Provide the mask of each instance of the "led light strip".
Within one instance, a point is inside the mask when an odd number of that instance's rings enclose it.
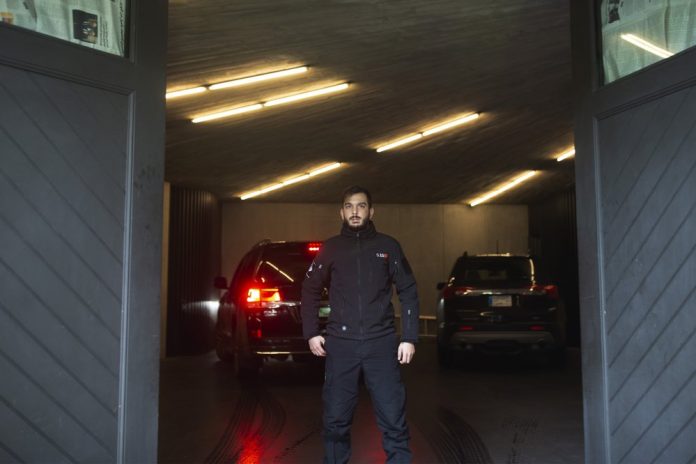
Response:
[[[265,107],[270,107],[312,98],[319,96],[341,91],[349,88],[349,82],[301,93],[289,96],[258,103],[251,105],[229,109],[224,111],[207,114],[196,117],[191,120],[194,123],[198,123],[227,117],[261,109]]]
[[[674,55],[674,53],[659,47],[633,34],[621,34],[620,38],[644,50],[649,52],[662,58],[668,58]]]
[[[175,98],[205,92],[208,90],[217,90],[226,88],[243,86],[258,82],[285,77],[298,74],[304,73],[309,70],[308,66],[303,66],[299,67],[293,68],[263,74],[255,75],[233,80],[213,84],[186,89],[169,92],[166,93],[166,99]]]
[[[470,202],[470,206],[474,207],[495,197],[511,189],[532,177],[539,173],[538,171],[530,170],[519,176],[514,179],[508,183]]]
[[[260,104],[255,104],[253,105],[245,106],[232,109],[207,115],[202,116],[192,119],[192,123],[198,123],[227,117],[235,115],[259,110],[264,107]]]
[[[315,97],[348,89],[349,85],[348,83],[343,83],[337,85],[306,92],[268,101],[262,104],[266,107],[275,106],[293,102]]]
[[[562,153],[556,157],[557,162],[560,162],[572,157],[574,157],[576,153],[575,148],[573,148],[569,150],[563,153]]]
[[[205,92],[207,91],[207,87],[203,86],[198,87],[185,89],[176,91],[168,92],[166,94],[166,99],[168,99],[195,94]]]
[[[274,184],[265,187],[257,190],[248,192],[240,195],[241,200],[245,200],[251,198],[303,181],[315,176],[334,170],[342,166],[343,164],[339,162],[335,162],[313,170],[298,176],[293,177],[284,181]]]
[[[216,90],[233,87],[237,87],[263,81],[299,74],[307,72],[309,68],[306,65],[301,67],[293,68],[269,73],[257,75],[209,85],[208,88],[211,90]]]
[[[462,117],[458,118],[436,126],[432,128],[394,141],[388,144],[379,147],[375,150],[379,153],[407,144],[428,136],[450,129],[477,119],[480,117],[480,113],[473,113]]]

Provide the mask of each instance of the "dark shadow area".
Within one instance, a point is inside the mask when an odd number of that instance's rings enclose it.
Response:
[[[551,195],[544,199],[529,205],[529,235],[530,251],[538,265],[537,273],[540,280],[556,284],[565,307],[567,326],[567,346],[580,347],[580,317],[579,300],[576,201],[575,188],[571,187],[561,192]]]
[[[560,360],[548,353],[531,353],[527,352],[513,355],[467,354],[454,354],[451,366],[439,368],[443,373],[449,371],[466,371],[495,372],[512,374],[521,373],[527,375],[537,373],[542,374],[548,371],[573,371],[580,369],[579,350],[575,349],[568,349]]]

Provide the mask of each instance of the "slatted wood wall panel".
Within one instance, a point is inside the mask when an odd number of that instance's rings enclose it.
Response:
[[[219,291],[213,287],[214,277],[220,275],[221,249],[221,203],[212,193],[172,186],[171,193],[168,287],[167,334],[167,356],[175,355],[199,353],[213,349],[213,330],[216,317],[208,302],[216,302],[219,298]]]
[[[696,317],[696,155],[696,90],[688,88],[599,121],[598,132],[601,204],[606,350],[608,389],[610,448],[612,463],[686,462],[696,458]]]
[[[0,65],[0,363],[0,462],[114,462],[116,455],[123,256],[128,98],[98,89]]]

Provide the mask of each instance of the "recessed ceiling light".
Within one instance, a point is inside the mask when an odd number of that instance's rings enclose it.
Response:
[[[348,89],[349,85],[348,83],[343,83],[337,85],[296,94],[289,96],[268,101],[262,104],[266,107],[279,105],[315,97]]]
[[[215,90],[252,84],[258,82],[290,76],[307,72],[309,68],[305,65],[300,67],[292,68],[263,74],[250,76],[246,77],[223,82],[212,84],[207,87],[211,90]]]
[[[310,176],[308,173],[295,177],[291,178],[282,182],[282,185],[285,186],[291,185],[296,183],[301,182],[310,178]]]
[[[424,134],[419,133],[395,141],[388,144],[380,147],[376,150],[378,153],[392,149],[412,142],[422,138]]]
[[[204,122],[227,117],[259,110],[264,107],[260,104],[255,104],[251,105],[245,106],[200,116],[192,119],[192,123],[197,123]]]
[[[190,95],[200,93],[207,91],[207,88],[203,86],[196,87],[169,92],[166,93],[166,99],[170,99]]]
[[[473,113],[462,117],[458,118],[454,120],[438,125],[428,130],[422,132],[423,136],[426,137],[446,130],[469,122],[477,119],[480,117],[480,113]]]
[[[251,198],[291,185],[304,181],[310,178],[336,169],[342,166],[344,164],[339,162],[335,162],[324,166],[323,166],[300,175],[292,177],[286,180],[252,191],[240,195],[241,200],[245,200]]]
[[[342,164],[343,163],[336,162],[335,163],[329,164],[320,168],[313,170],[308,173],[308,176],[311,177],[333,170],[341,166]]]
[[[674,55],[674,53],[659,47],[633,34],[621,34],[620,38],[642,49],[662,58],[668,58]]]
[[[574,147],[571,149],[557,156],[556,159],[559,162],[563,161],[569,158],[574,157],[576,152]]]
[[[493,198],[511,189],[539,173],[537,172],[539,171],[531,170],[515,178],[511,181],[494,190],[491,191],[477,198],[470,202],[470,204],[472,207],[476,206]]]
[[[379,153],[395,148],[438,133],[467,123],[477,119],[480,117],[480,113],[473,113],[462,117],[439,124],[429,129],[401,138],[382,146],[379,147],[375,150]]]
[[[280,78],[307,72],[309,68],[308,66],[297,67],[268,73],[250,76],[223,82],[174,91],[166,92],[166,99],[181,97],[205,92],[208,90],[217,90],[232,87],[237,87],[263,81]]]
[[[260,102],[255,104],[231,109],[199,116],[192,119],[192,123],[197,123],[219,119],[261,109],[265,107],[269,107],[311,98],[347,89],[350,83],[342,83],[342,84],[314,90],[264,102]]]

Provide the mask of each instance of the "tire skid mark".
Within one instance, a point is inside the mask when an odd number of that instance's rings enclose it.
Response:
[[[525,461],[524,456],[524,452],[527,446],[527,441],[534,436],[539,427],[539,420],[533,417],[524,419],[516,418],[510,419],[503,423],[502,430],[509,430],[513,432],[511,443],[511,447],[507,457],[506,464],[519,464]]]
[[[493,460],[482,439],[473,427],[452,411],[442,406],[439,406],[435,417],[426,414],[427,419],[424,424],[419,422],[419,427],[435,452],[440,462],[447,463],[482,464],[493,464]]]
[[[320,433],[321,429],[321,425],[314,425],[310,430],[310,431],[293,442],[280,453],[273,458],[273,462],[284,462],[285,458],[309,439],[314,435]]]
[[[261,458],[268,445],[279,436],[283,429],[286,419],[285,410],[280,402],[260,385],[256,384],[245,385],[231,415],[227,426],[216,446],[206,459],[206,463],[211,464],[227,463],[254,464],[261,462]]]
[[[261,391],[260,405],[262,409],[263,418],[258,433],[264,437],[274,439],[278,437],[282,431],[286,421],[286,413],[284,408],[280,402],[269,392],[265,390]]]
[[[220,439],[215,447],[204,461],[210,464],[229,462],[229,457],[237,454],[240,441],[238,438],[247,435],[254,418],[258,397],[251,392],[243,390],[238,400],[233,409],[227,425]]]

